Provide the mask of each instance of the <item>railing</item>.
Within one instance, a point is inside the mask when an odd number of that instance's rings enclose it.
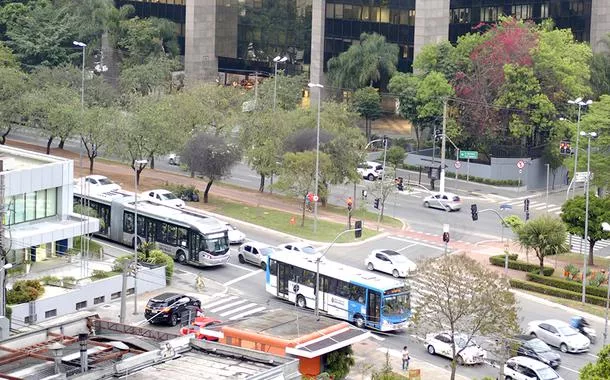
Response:
[[[140,336],[150,338],[159,341],[165,341],[179,337],[181,335],[161,331],[148,328],[135,326],[99,319],[95,319],[93,323],[96,331],[100,332],[106,330]]]

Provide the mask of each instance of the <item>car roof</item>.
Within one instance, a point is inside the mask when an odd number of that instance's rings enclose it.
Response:
[[[288,245],[290,245],[298,247],[306,247],[308,246],[314,248],[313,245],[310,244],[305,242],[288,242],[290,243],[281,244],[282,247]]]
[[[397,255],[402,256],[399,252],[389,249],[376,249],[371,252],[373,253],[382,253],[386,254],[390,256],[395,256]]]
[[[532,369],[540,369],[548,367],[548,365],[537,360],[529,357],[521,356],[517,356],[509,359],[510,360],[516,362],[517,364],[526,366]]]
[[[85,177],[85,178],[96,179],[96,180],[103,179],[110,179],[106,176],[102,175],[88,175],[86,176]]]
[[[152,189],[154,190],[150,190],[147,192],[151,192],[166,193],[170,193],[172,192],[166,189]]]
[[[254,241],[249,241],[243,244],[244,245],[248,245],[252,246],[256,248],[268,248],[266,247],[274,248],[274,247],[268,244],[262,242]]]
[[[556,327],[566,327],[566,326],[570,327],[570,325],[568,323],[561,320],[555,319],[549,319],[545,320],[537,321],[540,323],[546,323],[552,325]]]
[[[155,296],[150,299],[150,301],[162,302],[180,295],[181,294],[168,292],[169,293],[163,293],[159,295]]]

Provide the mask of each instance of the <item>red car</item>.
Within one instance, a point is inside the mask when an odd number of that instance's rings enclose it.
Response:
[[[182,327],[180,330],[181,335],[185,335],[194,334],[196,339],[201,339],[211,341],[217,341],[220,339],[218,337],[210,336],[201,333],[201,330],[206,329],[214,329],[213,326],[220,325],[222,321],[209,317],[196,317],[194,321],[190,326]]]

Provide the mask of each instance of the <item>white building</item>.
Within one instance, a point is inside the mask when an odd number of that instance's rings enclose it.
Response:
[[[28,260],[32,262],[44,260],[45,258],[64,253],[70,245],[73,237],[82,235],[87,232],[91,233],[99,230],[99,219],[89,218],[73,212],[73,160],[0,145],[0,172],[4,188],[4,250],[10,250],[7,256],[7,262],[18,263]]]

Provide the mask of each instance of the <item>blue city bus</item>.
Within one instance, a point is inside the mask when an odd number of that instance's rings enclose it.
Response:
[[[319,311],[333,317],[342,319],[353,323],[359,327],[366,327],[382,331],[391,331],[405,328],[411,315],[410,298],[410,289],[405,282],[366,271],[322,258],[320,265],[320,290],[318,305]],[[302,308],[315,309],[316,255],[297,254],[288,251],[274,253],[267,257],[266,276],[266,292],[291,302]]]

